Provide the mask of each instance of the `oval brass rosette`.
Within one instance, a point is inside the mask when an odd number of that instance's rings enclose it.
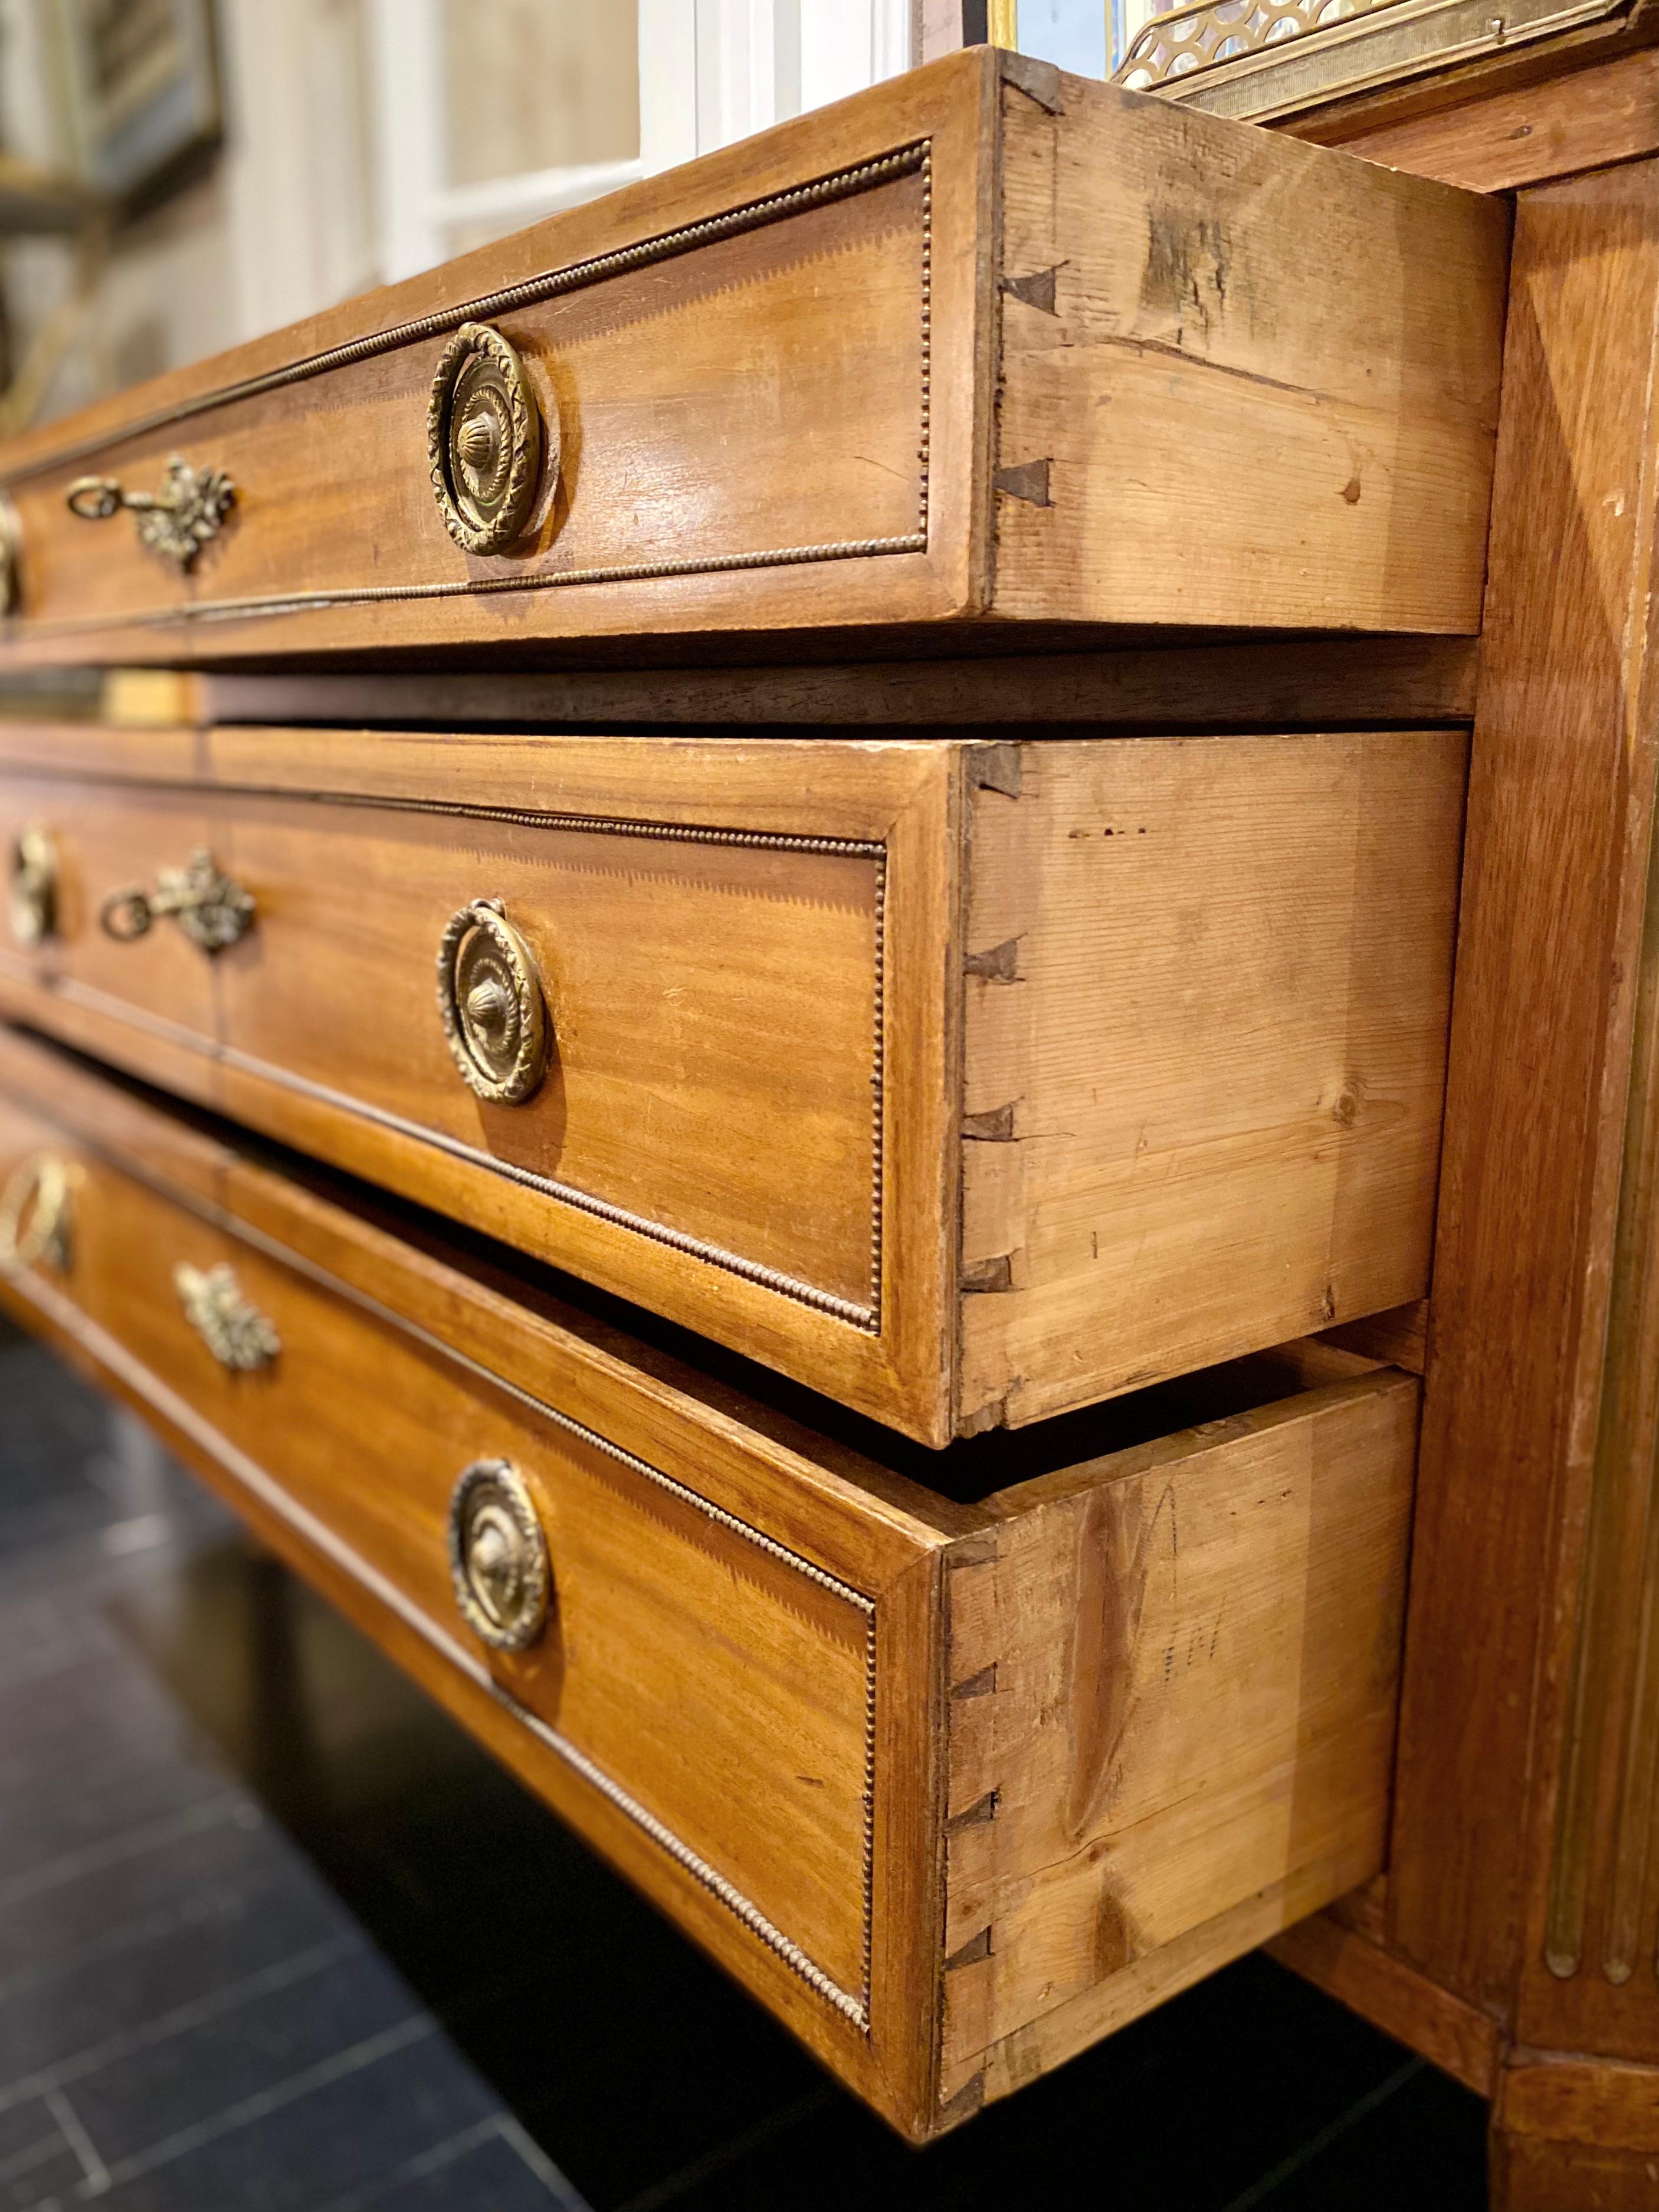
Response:
[[[438,1004],[447,1040],[462,1077],[478,1097],[492,1103],[519,1103],[532,1095],[545,1074],[550,1043],[550,1027],[538,963],[525,940],[505,918],[498,900],[477,900],[456,913],[445,928],[437,959]]]
[[[451,1501],[448,1529],[450,1565],[458,1606],[469,1626],[490,1648],[508,1651],[524,1650],[538,1639],[545,1627],[551,1592],[551,1576],[545,1541],[529,1490],[510,1462],[486,1460],[473,1462],[459,1476]]]
[[[544,441],[542,419],[523,364],[512,345],[489,325],[468,322],[455,331],[440,361],[431,388],[428,426],[429,468],[434,495],[449,535],[468,552],[483,555],[502,552],[525,532],[535,500]],[[550,465],[557,469],[556,424],[548,441]]]

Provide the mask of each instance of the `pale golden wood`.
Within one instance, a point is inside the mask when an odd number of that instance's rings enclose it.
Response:
[[[1464,742],[1459,732],[983,744],[932,739],[535,738],[225,727],[194,734],[0,726],[0,828],[39,819],[59,839],[70,898],[61,938],[36,956],[0,951],[0,1003],[56,1034],[697,1328],[926,1440],[1029,1420],[1420,1296],[1425,1288],[1449,1000]],[[543,1091],[520,1108],[483,1107],[454,1072],[435,1012],[432,959],[449,914],[477,896],[501,896],[540,959],[559,1054]],[[256,898],[256,927],[211,963],[167,922],[135,945],[112,945],[93,922],[102,895],[204,842]]]
[[[1043,304],[1006,297],[998,482],[1019,467],[1042,470],[1041,498],[1012,487],[999,493],[994,610],[1003,618],[1472,630],[1479,627],[1510,224],[1502,204],[1424,187],[1385,208],[1375,188],[1381,171],[1319,164],[1311,148],[1169,104],[1058,76],[1054,107],[1010,84],[1004,94],[1002,262],[1007,280],[1048,279]]]
[[[76,1178],[69,1264],[0,1275],[0,1302],[138,1406],[237,1507],[896,2125],[924,2138],[1375,1872],[1380,1860],[1417,1386],[1387,1369],[1321,1380],[1345,1355],[1299,1346],[1212,1379],[1188,1402],[1203,1425],[1123,1444],[1146,1413],[1104,1411],[1066,1441],[1082,1457],[973,1504],[976,1446],[932,1458],[865,1427],[866,1456],[550,1296],[539,1279],[461,1253],[313,1173],[309,1185],[46,1046],[0,1030],[0,1178],[41,1148],[67,1158]],[[443,1557],[446,1499],[459,1469],[477,1455],[511,1457],[530,1482],[550,1543],[557,1607],[548,1638],[523,1656],[483,1658],[455,1612]],[[228,1265],[282,1338],[268,1369],[234,1376],[218,1367],[185,1321],[169,1280],[178,1261]],[[991,1469],[1034,1462],[1012,1442]]]
[[[975,799],[968,922],[963,1279],[987,1289],[963,1300],[958,1422],[1023,1421],[1166,1374],[1422,1296],[1427,1286],[1456,910],[1465,745],[1455,732],[1306,738],[1054,741],[1024,748],[1019,798],[982,789]]]
[[[532,658],[551,642],[683,634],[916,633],[942,625],[1171,625],[1467,633],[1477,628],[1502,291],[1504,216],[1483,200],[985,51],[960,53],[428,273],[12,442],[0,464],[21,521],[22,615],[0,642],[0,659],[181,662],[321,652],[484,647]],[[476,314],[515,343],[563,452],[520,548],[475,558],[447,537],[427,475],[427,392],[451,329]],[[126,515],[92,525],[65,511],[67,487],[88,471],[153,491],[173,451],[233,477],[236,508],[186,578],[143,549]],[[1307,209],[1318,205],[1321,252],[1303,250]]]
[[[1012,2086],[1012,2049],[1042,2048],[1047,2064],[1102,2032],[1121,2002],[1118,1975],[1140,2010],[1146,1978],[1191,1978],[1309,1909],[1307,1882],[1373,1875],[1382,1863],[1418,1401],[1414,1382],[1384,1370],[1194,1434],[1026,1484],[988,1502],[1005,1516],[990,1557],[984,1539],[965,1539],[966,1565],[948,1564],[951,1841],[946,1874],[945,2042],[941,2095],[951,2100],[984,2067],[987,2095]]]

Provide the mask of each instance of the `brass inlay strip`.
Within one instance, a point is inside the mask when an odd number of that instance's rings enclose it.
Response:
[[[927,551],[930,494],[932,242],[931,142],[923,140],[851,168],[612,252],[551,271],[179,404],[32,461],[1,481],[12,485],[89,455],[102,454],[160,428],[444,332],[580,289],[918,172],[922,179],[920,293],[921,372],[917,528],[902,535],[405,586],[373,586],[188,602],[118,616],[32,619],[25,625],[31,636],[67,636],[288,613],[337,606],[422,601],[723,573]]]
[[[165,609],[114,617],[31,620],[27,626],[30,636],[68,635],[125,628],[159,627],[175,623],[237,619],[254,614],[274,617],[297,611],[339,605],[472,597],[505,592],[529,592],[597,583],[694,575],[927,550],[926,531],[902,537],[768,550],[750,553],[421,585],[341,588],[312,594],[295,593],[264,599],[192,602]]]
[[[1305,111],[1332,100],[1407,81],[1485,53],[1499,52],[1619,14],[1629,0],[1508,0],[1500,12],[1486,0],[1348,0],[1344,14],[1331,16],[1328,0],[1188,0],[1153,17],[1136,33],[1112,81],[1128,90],[1149,92],[1237,118],[1262,120]]]

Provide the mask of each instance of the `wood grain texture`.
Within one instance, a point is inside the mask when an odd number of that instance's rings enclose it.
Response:
[[[1492,2198],[1494,2212],[1645,2212],[1659,2195],[1659,2069],[1523,2051],[1515,2055],[1503,2077],[1494,2112],[1492,2143]]]
[[[1659,2068],[1615,2064],[1527,2053],[1516,2056],[1504,2072],[1498,2123],[1506,2133],[1593,2145],[1608,2150],[1659,2154]]]
[[[1390,1940],[1420,1970],[1528,2041],[1549,2045],[1572,2013],[1578,2028],[1566,2047],[1604,2047],[1606,2037],[1653,2032],[1655,1988],[1649,1975],[1589,2007],[1587,1975],[1561,1983],[1544,1966],[1546,1898],[1571,1684],[1585,1518],[1597,1449],[1651,840],[1655,723],[1647,628],[1655,510],[1654,320],[1659,304],[1659,172],[1640,164],[1521,198],[1481,690],[1473,747],[1468,845],[1389,1893]]]
[[[1596,1123],[1586,1149],[1587,1206],[1579,1228],[1587,1288],[1571,1388],[1559,1501],[1559,1559],[1546,1615],[1546,1668],[1536,1726],[1544,1784],[1533,1813],[1534,1863],[1518,2009],[1517,2039],[1528,2045],[1641,2060],[1659,2057],[1659,1855],[1654,1838],[1659,1796],[1659,1528],[1653,1472],[1659,1440],[1659,1355],[1653,1303],[1659,1269],[1656,1126],[1659,1112],[1659,856],[1654,841],[1653,676],[1644,636],[1626,648],[1632,720],[1614,813],[1625,837],[1605,1005],[1606,1038]],[[1618,173],[1646,191],[1650,281],[1654,231],[1659,228],[1659,166]],[[1635,549],[1633,586],[1648,589],[1650,545]]]
[[[1366,136],[1450,111],[1478,108],[1481,103],[1581,76],[1593,83],[1604,69],[1655,45],[1659,25],[1649,0],[1637,0],[1630,8],[1535,39],[1516,40],[1479,52],[1441,58],[1440,64],[1419,75],[1358,91],[1275,122],[1271,127],[1312,143],[1346,148]]]
[[[0,1302],[134,1403],[249,1519],[890,2121],[916,2140],[941,2130],[1376,1871],[1383,1818],[1417,1386],[1387,1370],[1305,1384],[1341,1355],[1291,1346],[1231,1386],[1239,1412],[1149,1443],[1103,1451],[967,1506],[810,1431],[422,1231],[404,1236],[316,1173],[307,1185],[46,1046],[0,1030],[0,1177],[44,1148],[68,1159],[75,1179],[69,1265],[0,1274]],[[552,1556],[556,1615],[542,1644],[487,1663],[457,1620],[443,1559],[445,1504],[459,1469],[477,1456],[510,1456],[531,1485]],[[266,1370],[232,1376],[186,1325],[168,1279],[178,1261],[227,1265],[282,1338]]]
[[[6,1285],[11,1310],[61,1333],[187,1444],[235,1504],[351,1582],[382,1642],[392,1614],[394,1652],[475,1716],[481,1695],[510,1726],[484,1731],[508,1760],[900,2124],[920,2124],[928,2070],[932,1695],[936,1530],[926,1493],[911,1492],[912,1511],[743,1425],[708,1417],[667,1382],[556,1320],[509,1305],[453,1265],[400,1248],[383,1232],[130,1101],[108,1109],[96,1080],[5,1038],[0,1174],[44,1146],[71,1158],[77,1173],[68,1274],[42,1267]],[[547,1637],[518,1657],[483,1652],[461,1624],[449,1586],[445,1532],[448,1492],[459,1470],[477,1456],[511,1458],[531,1485],[552,1559],[556,1612]],[[237,1376],[220,1367],[186,1323],[170,1278],[179,1261],[233,1266],[240,1288],[276,1325],[283,1348],[268,1370]],[[193,1189],[166,1174],[168,1154],[194,1155]]]
[[[69,897],[59,940],[0,953],[0,1003],[55,1034],[696,1328],[924,1439],[1029,1420],[1396,1304],[1425,1288],[1438,1134],[1465,740],[1458,732],[997,744],[950,739],[557,738],[234,727],[173,733],[0,726],[0,827],[42,823],[59,845]],[[447,918],[474,897],[501,897],[540,963],[557,1051],[547,1082],[523,1107],[483,1106],[459,1079],[437,1020],[431,963]],[[256,927],[211,962],[166,923],[135,945],[112,945],[91,922],[102,896],[204,842],[257,900]]]
[[[1503,213],[1477,198],[1201,118],[984,50],[959,53],[420,276],[13,442],[0,464],[21,520],[22,613],[0,641],[0,659],[200,662],[302,651],[533,650],[548,641],[654,634],[921,630],[939,624],[1182,624],[1468,633],[1477,626],[1501,287]],[[465,319],[492,320],[517,348],[563,450],[520,549],[474,558],[447,538],[427,477],[426,394],[448,333]],[[187,580],[141,548],[126,515],[91,526],[65,511],[66,487],[88,469],[149,489],[173,451],[230,472],[238,504]],[[1267,209],[1317,199],[1332,211],[1328,252],[1309,258]],[[1119,436],[1142,456],[1137,475],[1086,473],[1106,399]],[[1059,313],[1004,295],[1000,283],[1060,266]],[[1386,286],[1370,281],[1380,240],[1391,258]]]
[[[1349,150],[1386,166],[1486,193],[1511,191],[1659,152],[1659,50],[1650,47],[1530,84],[1485,93],[1466,102],[1372,128],[1358,127],[1340,140]]]
[[[52,830],[71,885],[62,937],[31,961],[7,940],[0,1000],[57,1034],[714,1336],[937,1443],[951,1435],[957,1000],[945,972],[954,938],[962,748],[936,744],[376,735],[229,729],[150,746],[141,732],[37,730],[31,744],[20,726],[0,732],[6,805]],[[516,1109],[478,1102],[454,1069],[437,1014],[433,961],[448,917],[476,897],[501,897],[539,962],[555,1040],[555,1062],[535,1098]],[[254,929],[211,962],[166,922],[133,945],[110,943],[92,921],[102,893],[183,857],[204,842],[257,900]],[[111,850],[104,823],[134,823],[133,854]]]
[[[1278,738],[1050,742],[1024,749],[1019,797],[982,789],[975,804],[969,914],[963,1232],[963,1281],[987,1285],[963,1301],[959,1424],[1034,1419],[1074,1401],[1212,1361],[1421,1296],[1427,1286],[1459,869],[1464,741],[1445,732]]]
[[[458,674],[216,673],[199,678],[209,722],[486,728],[503,725],[549,729],[664,725],[870,726],[889,730],[986,724],[1112,726],[1165,731],[1329,728],[1362,724],[1387,728],[1472,720],[1474,702],[1475,642],[1462,638],[1384,638],[1202,644],[1083,653],[1057,652],[961,659],[853,661],[773,667],[593,669],[544,673],[496,669],[486,682]]]
[[[1423,190],[1384,209],[1372,173],[1323,166],[1293,142],[1146,97],[1061,78],[1057,112],[1011,86],[1004,94],[1004,281],[1053,271],[1054,311],[1005,295],[998,483],[1019,465],[1042,467],[1042,489],[1000,491],[994,608],[1006,619],[1051,615],[1187,623],[1248,622],[1287,627],[1476,630],[1480,617],[1509,228],[1501,205]],[[1302,222],[1268,213],[1317,208],[1321,252],[1309,256]]]
[[[1331,1911],[1289,1927],[1266,1946],[1271,1955],[1480,2095],[1491,2097],[1498,2085],[1502,2050],[1498,2022],[1446,1992],[1390,1954],[1381,1943],[1344,1926]]]
[[[1322,1333],[1324,1340],[1342,1349],[1352,1351],[1420,1376],[1425,1372],[1430,1315],[1428,1300],[1420,1300]]]
[[[1495,2129],[1491,2140],[1491,2203],[1493,2212],[1649,2212],[1659,2186],[1659,2157],[1539,2137],[1510,2135]]]
[[[942,2097],[951,2100],[981,2075],[986,2096],[1018,2084],[1024,2051],[1051,2064],[1147,2001],[1220,1962],[1382,1866],[1417,1414],[1416,1383],[1384,1370],[1237,1419],[1030,1483],[989,1502],[1004,1517],[993,1549],[967,1538],[948,1561],[950,1765]]]

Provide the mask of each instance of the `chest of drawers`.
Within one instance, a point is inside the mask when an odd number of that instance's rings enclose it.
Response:
[[[1458,908],[1469,689],[1451,645],[1479,627],[1509,222],[1497,204],[988,53],[969,54],[16,441],[3,453],[12,587],[0,669],[123,660],[196,671],[195,708],[166,726],[1,720],[0,1297],[137,1407],[234,1505],[899,2128],[924,2140],[1382,1868],[1418,1410]],[[538,707],[608,679],[632,711]],[[1217,641],[1278,633],[1273,659]]]

